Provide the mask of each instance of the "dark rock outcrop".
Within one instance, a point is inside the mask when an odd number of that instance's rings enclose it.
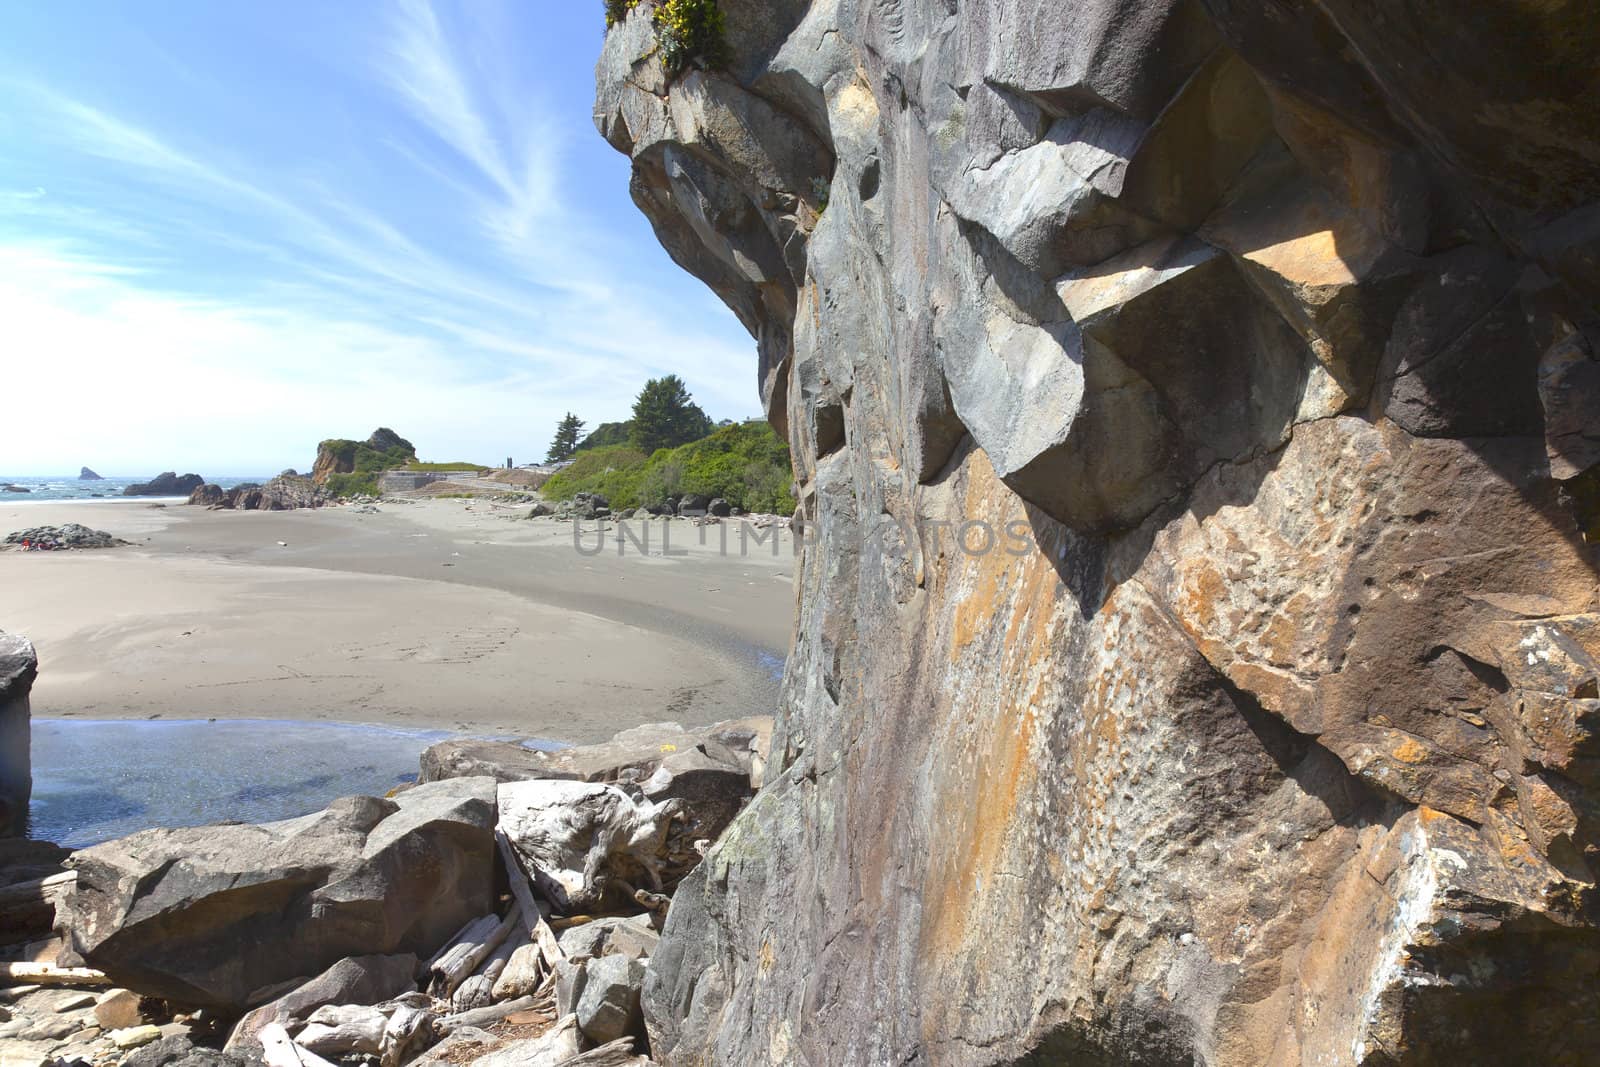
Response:
[[[310,477],[319,486],[326,485],[330,476],[362,470],[378,470],[399,466],[416,459],[415,447],[389,428],[379,428],[364,442],[342,439],[331,439],[320,442]]]
[[[602,136],[633,160],[632,195],[670,255],[723,298],[757,340],[757,384],[773,425],[790,438],[805,533],[798,623],[766,786],[679,889],[643,994],[654,1057],[668,1063],[1583,1064],[1599,1057],[1600,614],[1594,537],[1600,536],[1600,150],[1593,5],[1380,4],[1361,0],[984,0],[956,5],[886,0],[723,0],[730,64],[667,76],[645,4],[606,34],[595,114]]]
[[[319,813],[280,823],[147,831],[80,851],[71,858],[78,882],[59,910],[73,950],[127,988],[180,1003],[240,1010],[259,1002],[279,983],[317,973],[345,956],[409,953],[427,957],[468,920],[489,911],[493,902],[495,785],[489,778],[466,778],[415,787],[393,799],[347,797]]]
[[[188,504],[228,510],[268,510],[272,511],[322,507],[331,500],[328,492],[310,478],[287,472],[271,479],[265,486],[246,482],[226,491],[216,484],[207,484],[196,488],[188,500]]]
[[[0,836],[17,836],[25,831],[31,794],[30,691],[37,674],[37,657],[31,642],[19,635],[0,633]]]
[[[103,477],[91,469],[85,466],[80,469],[78,480],[85,481],[93,481],[104,480]]]
[[[137,484],[125,487],[123,496],[164,496],[168,497],[187,496],[206,483],[200,475],[190,473],[180,476],[169,470],[160,474],[150,482]]]

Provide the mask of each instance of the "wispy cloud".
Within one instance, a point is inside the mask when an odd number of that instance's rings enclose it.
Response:
[[[0,308],[11,349],[26,355],[3,389],[62,399],[8,419],[0,435],[0,466],[14,468],[29,447],[37,467],[68,424],[77,440],[136,441],[146,459],[133,469],[181,462],[160,453],[198,439],[164,421],[139,423],[140,406],[177,410],[193,432],[226,432],[238,464],[327,436],[394,423],[437,456],[498,455],[540,447],[562,410],[579,410],[592,422],[620,416],[644,376],[683,373],[713,414],[744,415],[755,409],[752,347],[728,315],[656,253],[653,266],[636,266],[651,249],[625,248],[605,212],[633,214],[620,181],[597,210],[598,189],[572,173],[567,147],[591,134],[587,109],[558,104],[529,74],[511,25],[525,9],[475,0],[470,9],[405,0],[340,44],[340,80],[315,99],[328,112],[297,110],[313,128],[257,123],[253,108],[272,94],[230,93],[203,122],[184,100],[164,107],[96,85],[66,84],[37,69],[0,79],[13,103],[0,144],[0,170],[17,176],[0,189]],[[181,96],[205,79],[228,79],[225,69],[183,78]]]

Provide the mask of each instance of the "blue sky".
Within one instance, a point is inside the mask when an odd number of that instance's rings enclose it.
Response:
[[[74,2],[7,5],[0,41],[0,470],[12,474],[68,472],[85,463],[105,474],[182,470],[237,474],[309,466],[317,440],[391,426],[414,441],[428,460],[541,458],[561,414],[571,408],[592,425],[624,417],[646,377],[676,371],[714,419],[758,414],[753,342],[710,292],[671,263],[627,195],[628,163],[594,133],[590,111],[603,19],[600,0],[386,0],[382,2]]]

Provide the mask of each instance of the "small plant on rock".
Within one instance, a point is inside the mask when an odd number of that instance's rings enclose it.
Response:
[[[637,6],[640,0],[604,0],[606,20],[606,25],[609,29],[625,19],[628,13]]]
[[[725,18],[715,0],[657,0],[653,20],[663,63],[669,73],[677,74],[695,63],[710,70],[725,66],[730,57],[725,35]]]

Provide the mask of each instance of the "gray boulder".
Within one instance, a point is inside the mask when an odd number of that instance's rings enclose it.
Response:
[[[731,506],[724,498],[712,498],[707,505],[707,514],[718,517],[729,517],[733,511]]]
[[[608,955],[622,955],[634,958],[643,958],[652,955],[659,940],[659,935],[647,914],[622,917],[605,917],[567,928],[557,937],[563,952],[569,960],[576,961]]]
[[[494,879],[494,781],[487,778],[466,778],[417,786],[392,799],[348,797],[311,816],[263,825],[234,824],[173,830],[150,830],[80,851],[71,860],[79,879],[59,910],[73,950],[124,987],[181,1003],[237,1010],[252,1006],[285,981],[321,971],[345,956],[375,953],[428,955],[468,920],[491,910]]]
[[[276,1022],[292,1029],[309,1018],[317,1009],[327,1005],[372,1005],[416,988],[418,956],[408,953],[351,957],[340,960],[321,974],[266,1004],[249,1012],[234,1026],[225,1047],[230,1049],[257,1045],[256,1036],[264,1026]]]
[[[710,498],[700,494],[686,494],[679,501],[677,507],[677,515],[687,517],[700,517],[706,515],[711,502]]]
[[[645,975],[645,965],[638,960],[614,954],[590,960],[584,966],[584,979],[575,1009],[579,1026],[585,1037],[597,1044],[604,1044],[631,1036],[643,1036],[643,1019],[640,1007],[640,991]]]
[[[51,550],[110,548],[129,544],[105,531],[94,530],[77,523],[68,523],[60,526],[41,526],[13,532],[6,537],[4,543],[15,545],[26,544],[33,548],[43,548]]]

